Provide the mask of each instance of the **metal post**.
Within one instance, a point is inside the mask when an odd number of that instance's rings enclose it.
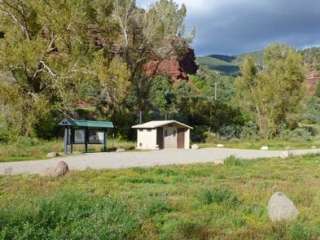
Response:
[[[71,155],[73,153],[73,149],[74,135],[75,130],[72,128],[69,130],[71,131],[70,138],[70,147],[71,145],[70,151]]]
[[[89,135],[88,128],[86,128],[85,131],[85,151],[87,154],[88,150],[88,143]]]
[[[105,129],[104,132],[104,152],[107,152],[107,133]]]
[[[67,156],[68,152],[68,129],[69,128],[65,127],[64,132],[64,154],[66,154]]]

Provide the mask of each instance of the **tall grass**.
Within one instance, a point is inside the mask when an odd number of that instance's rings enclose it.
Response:
[[[101,239],[120,240],[133,238],[137,233],[139,225],[135,216],[130,213],[126,205],[113,199],[106,197],[94,198],[85,194],[61,192],[51,197],[34,199],[30,202],[24,205],[20,204],[17,206],[11,205],[4,209],[0,209],[0,239],[21,239],[32,240],[55,239]]]
[[[217,239],[221,240],[234,239],[312,239],[318,239],[320,232],[319,200],[320,176],[320,156],[307,156],[285,159],[274,159],[250,161],[240,166],[237,159],[229,161],[233,164],[216,166],[212,164],[179,166],[144,169],[139,168],[113,171],[95,171],[71,172],[65,177],[56,179],[33,176],[16,176],[0,177],[0,239],[99,239],[160,239],[169,240],[200,239],[204,240]],[[298,219],[285,224],[273,223],[268,219],[267,204],[272,194],[278,191],[284,191],[296,205],[300,213]]]

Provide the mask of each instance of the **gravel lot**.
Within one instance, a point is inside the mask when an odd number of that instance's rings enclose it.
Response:
[[[239,158],[249,159],[267,158],[280,157],[283,153],[283,151],[272,151],[250,150],[207,148],[209,149],[191,150],[168,150],[144,152],[102,153],[85,154],[65,157],[60,157],[48,160],[27,161],[19,162],[0,163],[0,175],[11,174],[11,175],[24,174],[39,174],[44,173],[47,169],[55,166],[58,161],[65,161],[71,170],[104,169],[117,169],[139,167],[149,167],[169,165],[177,165],[203,163],[218,163],[230,156],[233,155]],[[291,150],[289,154],[298,155],[313,154],[320,153],[320,149],[314,149],[312,150]]]

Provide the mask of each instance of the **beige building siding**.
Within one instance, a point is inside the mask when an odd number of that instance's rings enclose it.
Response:
[[[155,129],[139,129],[137,132],[137,149],[145,150],[148,149],[157,149],[157,141],[156,143],[157,137],[157,130]]]
[[[137,149],[144,150],[170,149],[190,149],[190,132],[192,127],[177,121],[173,120],[166,120],[162,121],[152,121],[145,123],[133,126],[132,128],[137,129]]]
[[[185,132],[185,149],[190,149],[190,129],[187,129]]]
[[[177,129],[176,127],[168,126],[166,127],[164,127],[164,148],[177,148]]]

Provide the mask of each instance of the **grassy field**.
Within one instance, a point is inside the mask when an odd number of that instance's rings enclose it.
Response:
[[[0,162],[35,160],[47,159],[47,154],[51,152],[57,152],[63,154],[63,140],[56,140],[48,141],[33,139],[27,139],[23,141],[20,141],[14,144],[0,144]],[[206,148],[215,147],[219,144],[224,144],[224,146],[228,148],[251,149],[259,149],[263,146],[267,145],[272,150],[300,149],[309,149],[312,147],[320,148],[320,138],[318,137],[308,141],[300,140],[293,141],[287,140],[278,140],[276,139],[267,141],[263,140],[242,140],[244,139],[222,140],[211,139],[206,143],[199,143],[198,145],[202,148]],[[131,151],[135,149],[135,142],[133,142],[117,139],[110,139],[108,143],[108,151],[114,151],[118,148],[122,148],[126,150]],[[102,152],[102,145],[89,145],[89,152]],[[74,145],[74,153],[77,154],[84,152],[84,145]]]
[[[0,177],[0,239],[137,239],[220,239],[319,239],[320,233],[320,161],[320,156],[307,156],[284,160],[276,159],[248,161],[229,159],[225,165],[215,166],[210,164],[148,169],[136,169],[113,171],[95,171],[73,172],[63,178],[57,179],[43,178],[35,176],[14,176]],[[281,191],[294,201],[300,212],[299,218],[291,223],[273,224],[268,220],[266,207],[269,198],[275,191]]]
[[[31,160],[37,160],[46,159],[47,154],[51,152],[55,152],[63,154],[63,140],[51,140],[53,141],[33,140],[28,139],[25,141],[21,141],[14,144],[0,144],[0,162],[20,161]],[[135,147],[135,143],[121,140],[117,139],[110,139],[108,143],[108,150],[113,151],[119,148],[123,148],[127,150],[133,150]],[[101,152],[104,146],[101,145],[89,145],[89,152]],[[79,153],[84,152],[84,145],[74,145],[74,150],[75,154]]]
[[[270,150],[275,150],[298,149],[309,149],[313,147],[320,148],[320,139],[315,139],[307,141],[303,140],[295,140],[297,141],[289,140],[282,140],[278,139],[268,140],[252,140],[238,139],[234,139],[232,140],[216,140],[210,141],[206,143],[200,143],[199,146],[203,148],[214,147],[218,146],[216,145],[218,144],[222,144],[226,147],[228,148],[251,149],[259,149],[263,146],[268,146]]]

